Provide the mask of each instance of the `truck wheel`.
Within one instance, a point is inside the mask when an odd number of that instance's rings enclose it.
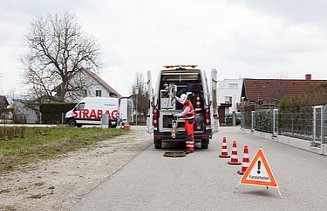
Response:
[[[162,149],[162,141],[155,141],[154,143],[155,149]]]
[[[201,149],[208,149],[209,141],[207,140],[202,140],[201,145]]]
[[[68,124],[71,126],[75,127],[77,125],[75,119],[69,119]]]
[[[116,128],[118,126],[115,124],[111,125],[110,124],[110,128]]]

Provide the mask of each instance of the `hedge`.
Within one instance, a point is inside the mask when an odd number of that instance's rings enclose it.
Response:
[[[75,107],[76,103],[53,103],[49,104],[41,104],[40,106],[40,110],[42,114],[42,123],[49,124],[60,124],[62,121],[62,113],[64,113],[64,114]]]

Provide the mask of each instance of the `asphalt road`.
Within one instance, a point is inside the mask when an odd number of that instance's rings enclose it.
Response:
[[[240,129],[230,127],[221,129],[210,144],[208,150],[198,150],[184,158],[169,158],[163,157],[163,153],[172,149],[155,150],[152,145],[147,149],[78,202],[71,210],[86,210],[327,210],[327,157],[316,154],[242,133]],[[237,140],[239,159],[242,159],[244,145],[248,145],[251,159],[261,145],[263,149],[278,183],[281,192],[284,198],[280,198],[276,189],[262,187],[246,186],[242,185],[237,193],[233,193],[241,177],[236,173],[242,166],[231,166],[227,164],[228,159],[222,159],[218,158],[221,148],[221,141],[223,136],[227,137],[229,154],[231,150],[232,140]]]

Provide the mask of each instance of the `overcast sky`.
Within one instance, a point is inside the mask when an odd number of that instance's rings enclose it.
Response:
[[[20,83],[22,72],[20,61],[21,55],[26,52],[24,36],[32,20],[50,13],[60,13],[69,11],[76,15],[82,25],[85,32],[97,38],[98,42],[102,49],[104,66],[101,71],[100,76],[122,95],[129,95],[135,72],[143,72],[146,76],[146,71],[151,70],[153,78],[156,78],[159,69],[166,64],[197,64],[208,73],[213,67],[219,71],[219,79],[244,77],[253,78],[286,78],[303,79],[306,73],[311,73],[313,79],[327,79],[327,1],[323,0],[222,0],[77,0],[73,1],[61,0],[30,0],[26,1],[16,0],[5,1],[1,0],[0,19],[0,94],[5,94],[14,89],[17,94],[25,91]]]

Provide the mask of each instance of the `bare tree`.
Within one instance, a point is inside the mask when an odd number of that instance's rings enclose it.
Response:
[[[46,100],[64,102],[68,92],[86,90],[86,84],[83,84],[83,80],[80,81],[72,79],[80,70],[83,66],[85,68],[98,69],[101,64],[99,58],[100,54],[100,50],[94,38],[90,37],[84,33],[75,16],[69,13],[65,13],[61,15],[57,14],[34,20],[26,37],[29,49],[22,59],[25,71],[24,74],[24,82],[29,85],[30,92],[36,99],[40,99],[41,102]],[[57,98],[53,97],[52,93],[56,87]]]
[[[137,108],[137,112],[142,116],[145,118],[148,108],[148,103],[147,88],[145,82],[144,77],[142,73],[138,72],[135,76],[134,82],[132,86],[132,94],[135,107],[134,105],[135,110]],[[138,88],[138,92],[136,91]],[[137,102],[137,106],[136,105]]]

